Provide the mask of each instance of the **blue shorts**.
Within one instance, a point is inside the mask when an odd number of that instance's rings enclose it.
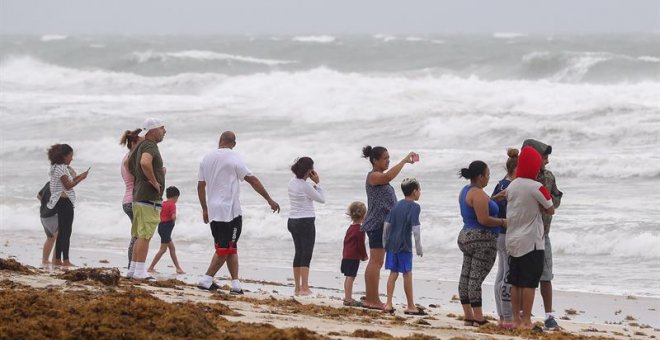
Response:
[[[407,273],[412,271],[412,252],[400,252],[398,253],[386,252],[385,269],[400,273]]]

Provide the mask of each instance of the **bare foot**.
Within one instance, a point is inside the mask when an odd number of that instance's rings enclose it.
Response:
[[[176,271],[177,274],[185,274],[185,272],[180,268],[179,267]]]
[[[363,300],[362,303],[364,308],[375,309],[384,310],[385,308],[385,304],[381,302],[375,302],[377,303],[369,302],[365,301],[367,300]]]
[[[52,264],[55,266],[62,266],[63,264],[64,263],[60,260],[56,259],[52,261]]]
[[[153,268],[149,268],[147,271],[150,273],[159,273]]]
[[[66,267],[78,267],[70,262],[71,261],[65,260],[62,265]]]
[[[308,290],[303,290],[299,291],[298,295],[303,296],[308,296],[313,294],[313,292],[311,290],[307,289]]]

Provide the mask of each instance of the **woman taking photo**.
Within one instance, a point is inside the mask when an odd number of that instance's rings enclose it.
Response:
[[[69,254],[70,240],[74,215],[74,207],[76,199],[75,191],[72,189],[86,178],[89,170],[77,176],[70,166],[73,159],[73,149],[67,144],[53,144],[48,151],[48,157],[51,163],[49,174],[50,178],[50,185],[51,196],[47,205],[48,209],[52,209],[56,211],[58,218],[58,225],[59,229],[55,246],[55,259],[52,264],[56,265],[73,266],[69,259]]]
[[[363,303],[363,307],[374,309],[384,309],[385,305],[379,298],[379,285],[380,271],[384,263],[385,251],[383,244],[383,228],[385,219],[387,215],[397,202],[395,191],[390,182],[396,178],[406,163],[413,163],[418,159],[418,155],[413,152],[410,153],[389,170],[390,157],[386,148],[379,146],[375,147],[367,146],[362,149],[363,157],[370,161],[372,168],[367,176],[365,185],[368,204],[367,215],[361,227],[368,236],[370,249],[369,260],[365,270],[365,277],[366,295]]]
[[[478,326],[487,323],[482,312],[482,292],[481,285],[493,266],[496,258],[497,250],[497,237],[500,227],[506,227],[506,219],[497,217],[499,210],[498,205],[487,195],[483,189],[489,183],[490,173],[488,166],[483,161],[474,161],[466,168],[461,169],[460,177],[470,180],[470,184],[465,186],[459,194],[459,205],[464,224],[457,241],[459,248],[463,253],[463,263],[459,283],[459,296],[464,312],[464,324],[470,326]]]
[[[300,295],[304,296],[313,294],[308,284],[310,262],[312,257],[315,241],[315,215],[313,202],[325,203],[325,197],[323,189],[319,185],[320,179],[313,167],[314,163],[312,159],[308,157],[301,157],[292,165],[291,170],[296,176],[289,181],[288,192],[291,207],[288,222],[288,228],[293,238],[295,250],[295,254],[293,262],[293,270],[295,285],[295,295]],[[307,178],[311,179],[312,183],[307,182]]]

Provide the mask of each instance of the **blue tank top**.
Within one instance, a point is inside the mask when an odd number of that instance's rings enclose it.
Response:
[[[500,227],[489,227],[479,224],[474,208],[469,206],[466,201],[466,197],[468,192],[472,187],[472,185],[467,185],[461,190],[459,202],[461,214],[464,224],[464,228],[479,229],[488,231],[494,233],[500,233]],[[491,199],[489,202],[489,216],[493,217],[497,217],[499,210],[498,204]]]
[[[373,186],[369,184],[368,179],[371,173],[369,171],[365,185],[367,196],[368,209],[367,210],[367,215],[362,225],[362,230],[367,231],[371,231],[381,229],[383,228],[385,219],[387,215],[397,202],[395,191],[393,187],[389,184],[379,185]]]

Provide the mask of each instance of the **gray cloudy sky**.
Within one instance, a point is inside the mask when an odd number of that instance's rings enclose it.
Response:
[[[335,0],[329,1],[307,0],[178,0],[41,0],[0,0],[0,33],[5,34],[221,34],[337,34],[383,33],[390,34],[475,33],[513,32],[526,33],[595,33],[660,32],[660,0],[481,0],[399,0]]]

